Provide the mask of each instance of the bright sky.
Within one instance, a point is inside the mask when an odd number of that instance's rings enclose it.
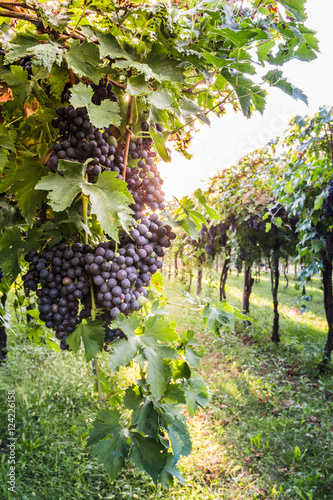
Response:
[[[333,45],[333,31],[332,27],[333,11],[333,3],[326,0],[306,0],[306,10],[308,17],[306,24],[309,28],[316,30],[319,43],[320,52],[317,59],[309,63],[296,60],[291,61],[282,67],[284,76],[307,95],[309,104],[308,108],[302,101],[296,101],[278,89],[270,89],[264,116],[257,112],[249,119],[245,118],[241,112],[235,114],[230,106],[227,113],[223,118],[219,119],[212,115],[210,127],[202,125],[200,131],[195,135],[189,151],[194,156],[190,161],[177,153],[174,153],[172,162],[167,164],[163,163],[159,165],[161,174],[165,181],[163,188],[166,194],[166,199],[171,200],[173,196],[179,197],[192,194],[196,188],[205,186],[203,181],[214,175],[217,171],[237,163],[240,158],[255,149],[264,146],[270,139],[279,135],[286,129],[291,118],[296,115],[314,114],[321,105],[333,105],[333,63],[332,59]]]

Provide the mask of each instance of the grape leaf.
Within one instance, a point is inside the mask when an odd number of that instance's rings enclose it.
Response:
[[[204,382],[201,378],[193,378],[193,379],[182,381],[182,387],[184,391],[186,399],[186,404],[187,410],[190,416],[194,416],[199,407],[203,407],[208,404],[209,400],[209,396],[207,388]]]
[[[164,336],[159,333],[158,328],[164,331],[167,338],[175,338],[175,334],[174,330],[170,328],[168,319],[160,316],[153,321],[149,318],[144,325],[144,332],[148,331],[141,336],[135,333],[141,325],[141,321],[137,315],[133,314],[129,319],[123,317],[116,320],[115,325],[125,333],[127,340],[123,339],[114,343],[112,352],[110,354],[110,367],[113,371],[117,370],[120,366],[126,366],[136,355],[138,351],[148,360],[147,375],[147,381],[150,387],[152,394],[157,398],[161,397],[171,377],[171,370],[168,364],[163,363],[163,359],[175,359],[178,354],[175,348],[165,344],[161,339]],[[146,325],[151,326],[150,331]],[[126,361],[126,365],[122,364]],[[159,326],[155,328],[156,324]]]
[[[156,486],[157,484],[158,476],[166,462],[167,458],[166,453],[167,453],[163,445],[151,438],[144,437],[140,434],[134,431],[131,435],[131,442],[132,444],[130,453],[130,457],[138,467],[139,469],[148,473],[152,478]]]
[[[297,20],[305,21],[306,19],[305,8],[304,3],[305,5],[305,0],[276,0],[281,4],[295,16]]]
[[[173,101],[172,97],[169,91],[160,86],[157,90],[153,92],[148,95],[148,101],[156,107],[156,108],[161,109],[166,109],[173,105]]]
[[[31,48],[27,50],[27,54],[32,55],[32,62],[33,66],[39,67],[43,67],[47,72],[49,74],[54,63],[61,67],[64,49],[58,45],[53,43],[48,43],[46,44],[40,44]]]
[[[104,171],[98,178],[96,184],[91,184],[85,181],[82,185],[82,192],[86,195],[90,197],[91,209],[91,213],[96,215],[99,222],[108,236],[118,242],[119,238],[118,230],[119,226],[126,230],[130,227],[132,220],[131,216],[132,211],[129,207],[134,201],[127,188],[127,184],[123,181],[117,178],[118,173]]]
[[[170,487],[174,485],[173,477],[175,477],[182,483],[180,484],[184,484],[183,478],[180,473],[175,464],[176,460],[174,456],[170,453],[169,453],[167,458],[167,462],[163,468],[159,475],[159,479],[162,485],[166,487]]]
[[[153,140],[158,153],[160,155],[164,162],[171,162],[171,153],[170,149],[166,146],[166,142],[169,136],[169,132],[168,131],[162,132],[155,131],[155,130],[151,125],[150,127],[149,132]]]
[[[40,189],[48,191],[48,197],[51,206],[54,211],[62,211],[69,207],[76,196],[81,192],[82,184],[84,184],[84,173],[86,169],[85,165],[75,162],[60,160],[59,162],[58,169],[63,170],[63,174],[62,178],[58,173],[50,173],[39,181],[36,186],[36,190]]]
[[[118,241],[118,229],[120,225],[126,231],[130,225],[132,220],[130,215],[132,212],[129,206],[134,201],[128,190],[125,182],[117,178],[117,172],[103,172],[98,178],[97,182],[94,184],[88,182],[84,179],[85,165],[75,162],[60,160],[58,168],[63,170],[63,176],[61,177],[56,173],[51,173],[47,176],[42,178],[37,184],[36,189],[41,189],[49,191],[47,196],[54,211],[62,211],[69,207],[74,199],[81,191],[90,198],[91,213],[96,215],[99,222],[107,234],[116,241]]]
[[[91,100],[93,95],[93,91],[91,87],[88,87],[82,83],[77,84],[71,90],[71,94],[70,103],[75,107],[86,107],[91,123],[97,128],[104,128],[112,125],[119,126],[121,122],[120,109],[118,103],[107,100],[103,101],[102,105],[95,105]]]
[[[168,384],[166,390],[163,395],[160,401],[167,404],[172,405],[176,405],[181,403],[184,404],[186,403],[186,400],[183,388],[177,383],[178,384],[170,383],[172,384]]]
[[[179,337],[175,329],[171,324],[169,320],[159,316],[152,316],[145,320],[145,331],[144,333],[146,337],[152,337],[157,340],[165,343],[168,342],[178,341]]]
[[[17,61],[22,57],[26,56],[29,50],[36,48],[41,48],[40,41],[48,41],[48,35],[38,35],[29,31],[25,31],[24,33],[17,33],[15,37],[11,41],[8,45],[9,50],[4,59],[4,64],[10,64]]]
[[[61,95],[68,80],[68,71],[67,67],[54,65],[52,68],[51,73],[49,78],[50,90],[52,95],[59,99]]]
[[[90,447],[102,440],[109,435],[112,435],[113,432],[117,432],[122,427],[119,423],[120,414],[117,409],[108,410],[110,409],[103,409],[98,412],[97,420],[93,424],[93,430],[89,433],[88,443]]]
[[[170,423],[167,425],[167,429],[168,435],[172,445],[172,450],[177,461],[181,455],[186,456],[190,454],[192,450],[192,445],[190,436],[189,431],[186,424],[185,416],[182,420],[179,418],[174,418],[171,424]]]
[[[4,232],[0,238],[0,257],[1,267],[8,283],[11,284],[15,281],[20,271],[20,256],[24,251],[26,247],[26,242],[22,239],[21,235],[21,231],[19,227],[16,226],[12,227],[6,228]]]
[[[278,87],[287,94],[293,97],[293,99],[302,101],[306,104],[308,104],[307,96],[303,92],[303,91],[296,87],[283,77],[282,71],[278,70],[270,70],[263,78],[264,80],[269,82],[272,86]]]
[[[29,156],[23,156],[18,158],[16,163],[11,164],[4,170],[1,182],[1,190],[6,191],[8,190],[14,194],[23,215],[30,225],[35,219],[37,210],[41,205],[42,200],[45,196],[45,192],[35,189],[36,186],[42,175],[46,169],[37,161],[35,157]]]
[[[105,333],[103,327],[105,322],[101,321],[93,321],[87,324],[79,324],[75,329],[68,337],[66,341],[69,346],[74,353],[77,353],[79,349],[82,340],[84,346],[85,352],[85,357],[87,362],[94,358],[103,349],[104,339]]]
[[[159,421],[158,414],[152,402],[147,399],[144,404],[137,407],[134,411],[132,415],[131,421],[131,425],[135,426],[139,433],[143,433],[154,439],[156,441],[158,441]]]
[[[137,76],[133,76],[128,79],[127,87],[126,92],[127,90],[128,95],[135,96],[144,95],[142,94],[147,94],[148,90],[148,86],[145,79],[143,75],[135,75]]]
[[[14,109],[14,110],[22,104],[27,97],[30,91],[31,87],[31,82],[28,78],[28,73],[20,66],[10,66],[10,73],[6,73],[2,78],[8,85],[11,89],[15,98],[15,102],[9,101],[5,104],[8,106]]]
[[[210,218],[214,219],[215,220],[219,220],[219,216],[216,211],[216,210],[211,207],[208,206],[206,198],[202,192],[203,191],[199,188],[194,192],[194,196],[196,197],[198,201],[205,209]]]
[[[86,77],[97,84],[101,79],[96,67],[100,62],[99,51],[97,44],[87,42],[86,39],[82,44],[78,39],[71,42],[70,48],[64,55],[69,68],[73,70],[79,77]]]
[[[112,481],[119,474],[124,464],[124,460],[128,456],[129,448],[127,441],[130,435],[128,430],[119,424],[119,412],[116,410],[109,410],[105,409],[100,411],[96,420],[93,425],[93,429],[89,436],[88,444],[91,446],[95,445],[92,451],[93,455],[97,456],[99,460],[104,466]],[[111,438],[104,440],[104,438],[110,434]]]
[[[125,393],[125,395],[123,399],[123,403],[126,409],[133,410],[139,406],[142,402],[143,401],[143,397],[140,393],[139,387],[135,385],[131,385],[133,386],[128,387]]]
[[[9,150],[13,152],[15,151],[15,146],[13,138],[11,134],[13,132],[8,129],[8,128],[1,124],[0,127],[0,147]]]
[[[206,124],[210,125],[210,121],[207,116],[201,108],[194,102],[188,99],[184,99],[180,102],[179,109],[184,118],[188,121],[192,119],[193,117],[197,117],[201,120]]]
[[[109,56],[113,58],[120,58],[129,59],[131,58],[130,54],[125,51],[119,44],[114,36],[110,32],[104,33],[96,29],[95,28],[94,32],[97,37],[99,41],[100,47],[100,53],[102,58]]]

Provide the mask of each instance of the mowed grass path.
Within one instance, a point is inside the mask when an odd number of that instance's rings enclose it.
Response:
[[[315,369],[327,334],[323,316],[322,293],[316,280],[306,290],[314,296],[307,312],[301,315],[294,309],[297,295],[292,282],[286,290],[281,283],[281,346],[273,346],[269,339],[272,321],[272,311],[268,276],[262,275],[260,283],[254,285],[250,316],[253,326],[247,327],[238,322],[233,331],[224,331],[218,338],[205,328],[201,316],[189,308],[181,293],[182,283],[166,282],[166,295],[170,298],[169,313],[181,329],[192,328],[207,351],[200,370],[211,392],[211,405],[189,421],[193,442],[193,453],[180,461],[180,469],[185,479],[185,485],[178,484],[169,491],[156,492],[150,480],[130,465],[112,485],[86,447],[87,434],[96,413],[96,404],[91,397],[93,382],[81,357],[74,362],[71,353],[51,353],[45,346],[34,347],[26,338],[24,323],[15,325],[16,336],[10,333],[8,362],[0,368],[0,435],[2,439],[0,446],[0,498],[65,500],[80,499],[140,499],[159,498],[172,500],[217,499],[226,500],[249,499],[333,499],[333,386],[331,373],[319,378]],[[7,455],[6,450],[7,423],[6,390],[15,388],[16,392],[17,414],[17,493],[10,497],[6,488]],[[228,276],[227,295],[229,301],[239,307],[241,298],[242,276]],[[216,300],[218,293],[216,275],[204,281],[204,293]],[[116,382],[122,385],[125,374],[120,372]]]

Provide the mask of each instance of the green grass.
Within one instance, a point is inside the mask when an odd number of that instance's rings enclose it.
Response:
[[[86,447],[87,435],[96,414],[96,400],[92,398],[93,382],[81,357],[75,358],[68,352],[51,352],[44,346],[33,346],[27,339],[24,324],[17,324],[9,337],[9,353],[7,362],[0,367],[0,492],[0,498],[67,500],[78,499],[140,499],[159,498],[171,500],[218,499],[222,500],[253,499],[333,499],[333,383],[331,374],[319,377],[316,368],[326,336],[326,326],[323,316],[322,293],[316,280],[306,290],[314,296],[308,311],[301,316],[295,309],[296,292],[292,282],[286,290],[281,285],[281,346],[273,346],[269,339],[272,322],[271,298],[268,278],[262,275],[260,283],[254,285],[250,316],[253,326],[247,327],[238,322],[233,332],[224,331],[219,338],[207,331],[199,314],[177,305],[187,305],[180,292],[182,284],[166,282],[166,295],[170,297],[170,317],[176,320],[180,328],[191,328],[196,332],[207,352],[200,371],[209,386],[212,400],[206,411],[189,420],[193,443],[193,453],[180,461],[180,469],[186,481],[184,485],[178,484],[169,491],[156,492],[149,478],[130,465],[112,485]],[[16,390],[16,466],[17,492],[11,496],[6,489],[7,455],[7,390]],[[227,294],[229,302],[240,307],[242,276],[228,276]],[[216,299],[218,293],[217,282],[212,279],[204,282],[204,292]],[[116,381],[119,385],[125,373],[120,373]]]

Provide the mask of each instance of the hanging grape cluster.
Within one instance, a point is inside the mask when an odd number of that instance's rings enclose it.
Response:
[[[171,241],[177,237],[169,225],[164,223],[154,211],[164,209],[164,193],[162,189],[162,181],[155,162],[157,155],[152,149],[152,140],[148,133],[149,123],[141,122],[142,136],[130,141],[128,155],[130,159],[139,161],[129,162],[124,176],[124,164],[125,146],[116,138],[115,127],[111,126],[101,131],[92,125],[85,107],[75,108],[71,105],[66,105],[70,98],[70,88],[66,88],[62,97],[64,104],[56,109],[57,116],[52,120],[52,126],[58,130],[59,134],[47,163],[48,169],[62,175],[59,165],[59,160],[75,161],[82,164],[91,159],[87,166],[88,180],[93,183],[104,170],[118,173],[117,177],[125,180],[135,203],[130,206],[133,211],[133,224],[129,235],[124,231],[120,232],[118,245],[105,234],[107,241],[101,242],[96,248],[76,242],[71,246],[65,241],[50,248],[46,247],[39,251],[30,252],[26,258],[29,263],[29,271],[24,277],[25,288],[35,292],[38,298],[40,318],[47,326],[55,331],[57,338],[61,340],[61,347],[66,349],[66,337],[71,334],[82,319],[90,317],[93,304],[100,312],[99,317],[109,323],[120,313],[127,314],[140,309],[146,301],[147,291],[152,275],[163,267],[160,258],[164,256],[164,249],[170,247]],[[106,98],[117,103],[118,99],[113,89],[113,84],[102,78],[98,85],[90,84],[93,90],[92,102],[99,106]],[[157,130],[162,131],[160,124],[155,124]]]
[[[328,186],[328,195],[323,204],[324,214],[324,218],[328,218],[332,216],[333,214],[333,179],[329,181]]]
[[[230,227],[229,221],[227,219],[225,222],[221,222],[217,224],[213,224],[207,228],[207,226],[203,224],[201,229],[199,235],[203,244],[205,244],[205,250],[213,261],[219,249],[226,246],[228,239],[227,231]]]

